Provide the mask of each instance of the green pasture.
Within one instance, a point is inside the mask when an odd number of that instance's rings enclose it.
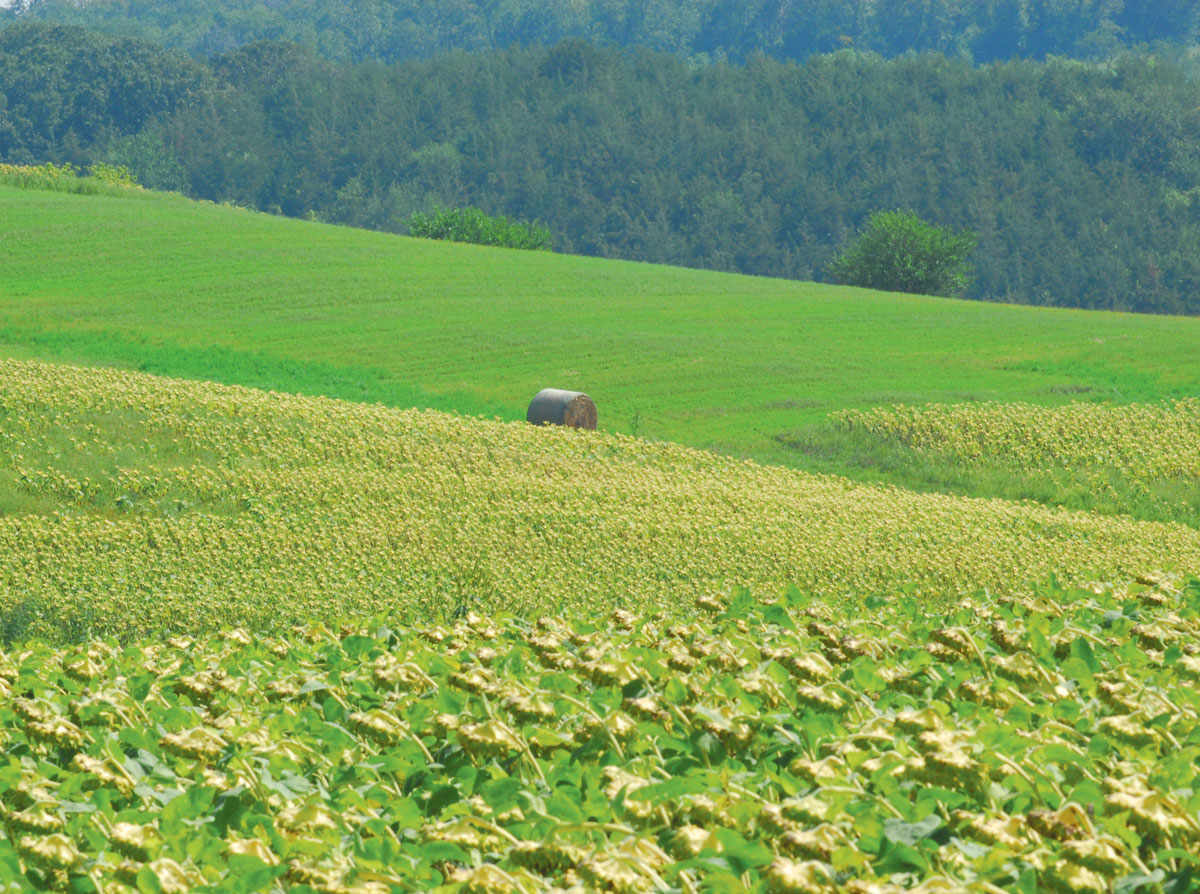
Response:
[[[880,465],[868,450],[848,451],[823,423],[830,410],[886,404],[1010,399],[1049,404],[1075,400],[1139,401],[1194,394],[1200,386],[1200,320],[1025,307],[877,293],[841,287],[598,259],[431,242],[196,203],[174,196],[73,195],[0,186],[0,350],[6,355],[136,367],[152,372],[300,392],[520,418],[531,396],[544,385],[585,390],[597,401],[602,427],[775,463],[908,482],[904,464]]]

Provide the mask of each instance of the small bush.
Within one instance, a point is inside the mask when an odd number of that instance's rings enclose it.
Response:
[[[553,239],[548,228],[537,222],[529,223],[512,220],[505,216],[491,217],[479,209],[469,207],[464,209],[445,210],[437,209],[431,212],[416,212],[409,217],[408,226],[411,235],[422,238],[439,239],[501,247],[534,250],[550,250]]]
[[[101,162],[90,165],[88,169],[90,177],[108,184],[136,188],[141,187],[136,177],[126,165],[115,165]]]
[[[969,231],[958,233],[922,221],[914,212],[891,211],[874,213],[853,244],[832,262],[828,270],[829,277],[836,283],[888,291],[956,297],[965,293],[974,275],[969,258],[977,245],[977,235]]]
[[[49,162],[41,165],[16,165],[0,163],[0,184],[26,189],[35,189],[93,195],[103,192],[109,192],[106,187],[122,187],[128,189],[141,189],[136,178],[127,167],[101,163],[92,164],[85,170],[70,163],[59,165]]]

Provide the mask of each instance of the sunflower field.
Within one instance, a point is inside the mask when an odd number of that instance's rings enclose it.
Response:
[[[1115,405],[1078,402],[1053,407],[1016,403],[933,404],[840,411],[830,415],[834,428],[851,437],[865,438],[909,458],[900,465],[943,471],[943,477],[973,481],[977,491],[1004,491],[1007,485],[1038,495],[1039,499],[1152,520],[1176,520],[1200,528],[1200,399],[1188,398],[1156,403]]]
[[[857,606],[865,596],[899,589],[940,603],[983,589],[1006,593],[1055,576],[1065,584],[1131,578],[1150,571],[1200,569],[1200,531],[1178,524],[1158,524],[1003,501],[925,494],[754,464],[682,447],[624,437],[264,392],[107,369],[87,369],[12,360],[0,362],[0,643],[39,637],[61,642],[162,632],[195,635],[230,625],[266,631],[295,623],[391,615],[412,622],[439,622],[471,610],[482,614],[665,609],[739,586],[777,595],[793,584],[839,605]]]
[[[449,625],[412,627],[304,625],[278,635],[256,636],[243,629],[124,645],[112,639],[61,648],[31,644],[0,655],[0,891],[384,893],[389,892],[769,892],[773,894],[1187,893],[1200,883],[1200,581],[1157,575],[1123,586],[1050,587],[1006,597],[979,596],[939,610],[905,596],[871,598],[861,616],[846,618],[796,591],[765,603],[743,591],[658,613],[619,610],[587,620],[469,613]]]
[[[1049,466],[1114,469],[1145,484],[1166,477],[1200,478],[1200,399],[1188,398],[1154,404],[1111,405],[1077,402],[1055,407],[1017,403],[941,404],[838,411],[832,418],[844,428],[862,430],[923,452],[943,452],[965,462],[1007,462],[1028,472]]]

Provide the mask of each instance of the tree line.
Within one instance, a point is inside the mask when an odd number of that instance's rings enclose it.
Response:
[[[79,24],[116,36],[135,36],[201,56],[214,56],[263,39],[281,39],[308,45],[338,62],[397,61],[426,58],[454,50],[483,51],[515,46],[548,46],[573,37],[608,46],[639,47],[709,60],[744,61],[759,53],[775,58],[795,60],[848,48],[894,56],[913,51],[965,55],[979,62],[1058,55],[1084,59],[1106,58],[1121,49],[1162,41],[1191,45],[1200,40],[1200,5],[1193,0],[737,0],[437,0],[356,0],[352,3],[314,0],[130,0],[18,0],[2,15],[9,20],[34,19]]]
[[[63,25],[25,23],[0,30],[0,161],[127,164],[145,185],[289,215],[400,232],[416,212],[466,207],[548,225],[558,251],[805,279],[822,279],[832,259],[877,210],[908,210],[933,223],[978,234],[972,298],[1140,311],[1200,313],[1200,100],[1186,68],[1159,56],[1133,53],[1102,65],[1060,59],[975,65],[938,54],[910,54],[893,60],[851,49],[813,57],[798,65],[756,55],[744,64],[696,64],[669,54],[595,46],[582,40],[385,65],[374,62],[338,65],[302,45],[263,41],[204,60]]]

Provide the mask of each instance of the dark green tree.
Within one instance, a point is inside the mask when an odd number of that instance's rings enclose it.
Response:
[[[836,283],[889,291],[955,297],[963,294],[970,284],[973,274],[970,257],[977,244],[977,235],[971,231],[955,232],[927,223],[911,212],[883,211],[874,213],[853,244],[833,260],[829,267],[829,275]]]

